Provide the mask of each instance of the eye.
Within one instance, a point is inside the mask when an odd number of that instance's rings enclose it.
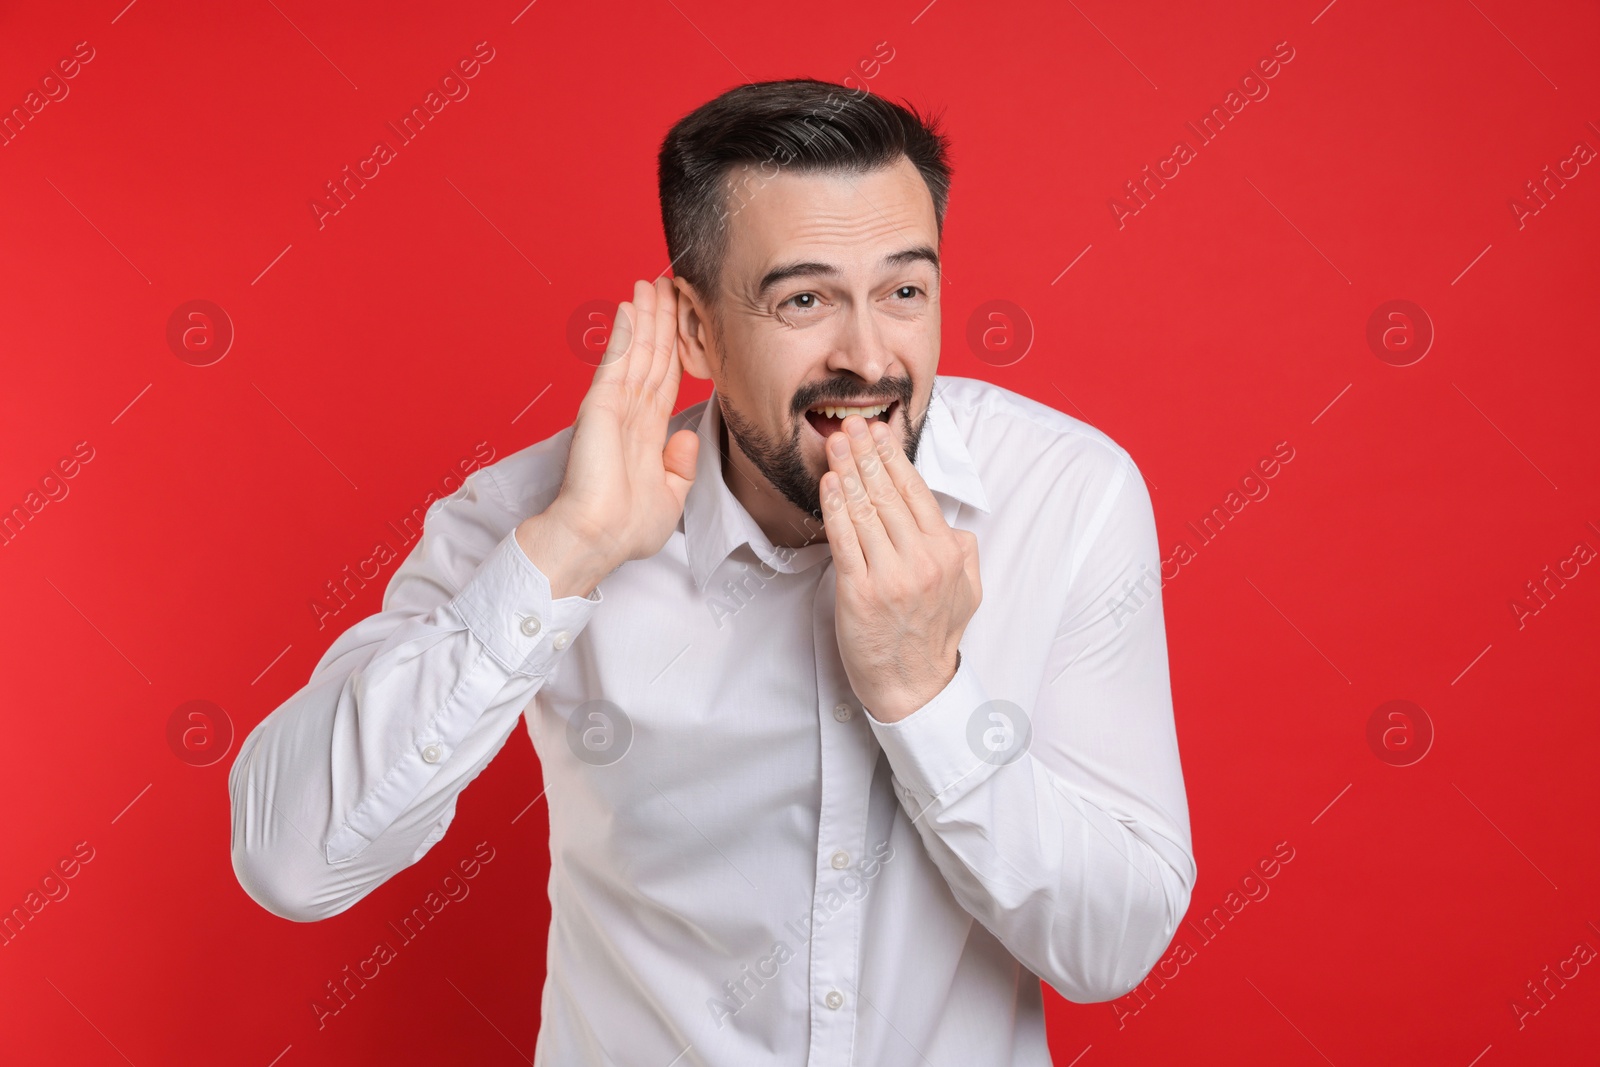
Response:
[[[804,300],[808,300],[812,303],[800,304],[795,304],[798,308],[808,310],[815,307],[817,298],[816,294],[805,292],[792,297],[785,301],[784,305]]]
[[[904,293],[909,290],[911,294],[919,294],[923,291],[916,286],[906,285],[898,288],[895,293],[899,294]]]

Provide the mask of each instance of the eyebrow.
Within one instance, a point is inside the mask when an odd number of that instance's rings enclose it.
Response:
[[[763,298],[775,286],[794,277],[822,277],[837,278],[841,272],[835,265],[817,261],[798,261],[777,266],[763,276],[756,291],[757,300]],[[920,260],[930,263],[937,272],[940,266],[937,252],[926,244],[886,255],[881,263],[885,268],[892,268]]]

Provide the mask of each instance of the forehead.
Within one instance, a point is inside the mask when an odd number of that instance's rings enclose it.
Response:
[[[919,245],[938,248],[938,231],[931,194],[916,167],[902,155],[894,164],[867,172],[798,173],[786,171],[766,180],[755,166],[729,172],[730,233],[727,260],[731,282],[756,276],[778,260],[787,260],[808,251],[833,259],[844,269],[854,261],[876,261],[883,251]]]

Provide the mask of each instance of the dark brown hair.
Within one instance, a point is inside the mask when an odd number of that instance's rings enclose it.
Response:
[[[948,138],[940,131],[937,118],[923,118],[914,108],[893,103],[868,92],[810,78],[743,84],[705,103],[675,123],[662,142],[658,158],[658,185],[664,231],[673,273],[689,282],[712,310],[716,309],[719,279],[730,233],[728,220],[744,206],[743,193],[723,185],[733,170],[746,164],[758,169],[744,183],[765,182],[785,169],[798,173],[837,172],[858,173],[892,165],[903,155],[918,169],[930,192],[941,237],[952,172],[947,161]]]

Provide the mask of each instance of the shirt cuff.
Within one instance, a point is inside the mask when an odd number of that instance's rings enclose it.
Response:
[[[1026,747],[1028,729],[1021,709],[1007,701],[991,701],[968,656],[962,653],[954,678],[929,702],[901,720],[886,724],[867,713],[868,721],[900,785],[902,799],[919,802],[917,808],[934,799],[951,800],[987,779],[998,767],[1019,757]]]
[[[604,601],[598,586],[590,595],[553,598],[549,578],[531,561],[516,540],[514,527],[482,562],[474,576],[449,605],[506,671],[543,678]]]

